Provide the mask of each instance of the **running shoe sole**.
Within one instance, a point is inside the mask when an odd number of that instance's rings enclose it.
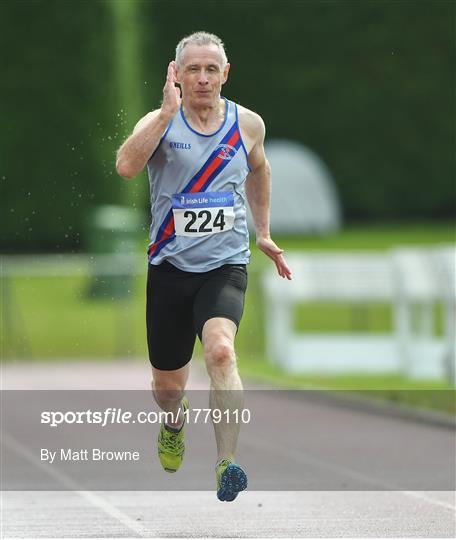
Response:
[[[220,501],[225,501],[229,502],[234,500],[240,492],[247,488],[247,477],[243,469],[239,465],[231,464],[227,466],[220,479],[220,488],[217,492],[217,496]]]

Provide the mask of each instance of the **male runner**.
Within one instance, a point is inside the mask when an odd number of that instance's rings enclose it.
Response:
[[[243,409],[242,384],[237,370],[234,343],[242,315],[247,281],[246,267],[250,256],[246,214],[246,199],[250,205],[255,225],[257,246],[274,261],[280,276],[291,279],[291,273],[279,248],[271,239],[269,227],[270,187],[270,168],[264,153],[265,128],[262,119],[255,113],[221,97],[221,88],[227,79],[230,68],[222,41],[213,34],[197,32],[181,40],[177,46],[175,60],[169,63],[161,108],[150,112],[138,122],[132,134],[118,150],[116,167],[119,175],[130,180],[147,165],[150,183],[151,215],[146,316],[148,346],[153,375],[152,386],[156,401],[164,411],[172,412],[174,421],[161,425],[158,442],[159,459],[166,471],[175,472],[181,465],[184,453],[184,424],[188,401],[184,395],[196,334],[203,344],[205,362],[211,383],[210,408],[223,411]],[[246,473],[234,461],[239,424],[222,422],[214,424],[218,455],[216,466],[217,495],[220,500],[231,501],[247,486]]]

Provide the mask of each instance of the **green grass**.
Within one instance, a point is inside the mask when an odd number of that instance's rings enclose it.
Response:
[[[145,356],[147,352],[145,325],[143,314],[144,307],[143,292],[145,288],[145,277],[133,281],[131,293],[126,301],[118,300],[108,297],[94,299],[87,296],[93,281],[91,277],[68,277],[44,278],[9,278],[7,292],[2,303],[4,313],[2,329],[2,358],[52,359],[89,357],[94,358],[109,358],[117,356]],[[1,290],[5,291],[5,282]]]
[[[316,334],[324,332],[338,333],[355,332],[383,333],[394,331],[394,315],[392,306],[384,303],[370,303],[363,305],[357,304],[328,302],[322,303],[311,302],[296,306],[294,317],[294,328],[298,331]],[[441,302],[436,302],[433,307],[434,327],[434,333],[439,336],[443,334],[443,306]],[[417,305],[412,311],[413,321],[417,324],[419,312]]]
[[[251,378],[274,383],[282,387],[299,389],[306,388],[313,388],[347,390],[361,389],[367,390],[447,390],[452,387],[446,381],[424,380],[411,380],[399,375],[394,374],[372,375],[355,374],[343,375],[305,375],[287,374],[264,359],[257,357],[239,360],[239,368],[242,374]]]
[[[398,404],[430,409],[452,415],[456,414],[456,395],[453,386],[446,381],[430,380],[410,380],[403,376],[395,374],[369,375],[359,374],[337,375],[305,375],[287,374],[264,358],[254,356],[246,358],[239,357],[238,363],[241,377],[277,388],[298,390],[320,390],[340,392],[366,396],[370,399],[391,401]]]

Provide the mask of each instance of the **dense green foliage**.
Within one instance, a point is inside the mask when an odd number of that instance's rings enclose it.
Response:
[[[176,42],[184,35],[203,28],[219,34],[225,41],[232,66],[230,79],[225,90],[227,96],[260,113],[266,122],[268,137],[295,139],[307,145],[320,155],[333,172],[347,219],[438,218],[451,216],[454,207],[455,139],[455,26],[455,4],[450,1],[394,1],[331,1],[237,2],[222,10],[220,3],[193,3],[191,10],[182,2],[160,3],[160,9],[155,10],[164,52],[160,70],[165,70],[165,51],[171,57]]]
[[[139,102],[145,103],[143,113],[157,106],[168,61],[173,58],[175,45],[183,35],[202,29],[219,34],[225,42],[232,68],[224,94],[263,115],[269,137],[296,139],[317,152],[329,166],[335,178],[347,220],[431,219],[452,218],[454,209],[455,135],[455,64],[454,1],[301,1],[199,2],[161,1],[137,2],[140,49],[133,61],[138,64],[137,90],[130,104],[125,102],[125,85],[121,84],[125,62],[119,60],[119,19],[113,16],[111,2],[8,1],[0,3],[0,44],[6,61],[1,84],[2,117],[0,178],[2,182],[2,232],[0,247],[6,250],[79,249],[90,209],[94,204],[131,201],[131,185],[118,180],[114,167],[115,149],[135,123]],[[138,196],[138,207],[147,208],[147,200]],[[135,182],[147,182],[144,176]]]
[[[104,3],[34,1],[34,2],[0,2],[1,46],[6,64],[1,86],[2,116],[1,144],[2,210],[3,219],[1,244],[8,249],[26,249],[33,252],[43,248],[53,249],[79,247],[89,209],[99,203],[121,201],[120,183],[113,170],[114,139],[121,129],[115,82],[112,21]]]

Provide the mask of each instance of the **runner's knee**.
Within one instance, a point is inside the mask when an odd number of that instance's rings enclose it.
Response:
[[[156,373],[153,378],[152,385],[153,392],[157,401],[160,402],[176,402],[181,400],[184,394],[183,384],[173,376],[168,376],[165,374],[158,374]]]
[[[226,367],[235,363],[235,356],[233,344],[229,340],[225,339],[221,339],[215,341],[205,348],[205,357],[209,367]]]
[[[163,404],[167,404],[171,405],[180,403],[185,393],[181,390],[171,390],[165,389],[167,390],[159,389],[161,390],[153,389],[153,393],[157,402],[159,405]]]

